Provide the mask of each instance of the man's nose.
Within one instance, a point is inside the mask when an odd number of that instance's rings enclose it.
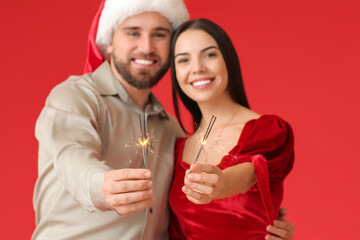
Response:
[[[150,53],[154,52],[154,45],[153,41],[150,36],[143,36],[140,41],[139,44],[139,50],[146,54],[150,54]]]

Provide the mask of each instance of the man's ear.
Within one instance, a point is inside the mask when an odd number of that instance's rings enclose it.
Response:
[[[112,43],[110,44],[106,47],[106,51],[109,56],[111,56],[112,55],[113,47]]]

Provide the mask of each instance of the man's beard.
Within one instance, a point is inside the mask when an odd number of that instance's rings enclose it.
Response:
[[[169,67],[169,61],[165,64],[152,76],[150,71],[146,69],[141,70],[138,72],[138,76],[135,76],[129,71],[128,64],[121,61],[120,59],[113,55],[114,63],[115,68],[117,71],[127,83],[134,87],[138,89],[147,89],[151,88],[157,84],[161,79],[167,71]]]

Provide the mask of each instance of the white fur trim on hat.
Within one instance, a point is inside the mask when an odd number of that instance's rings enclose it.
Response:
[[[186,7],[183,0],[106,0],[105,3],[104,8],[101,14],[97,31],[96,39],[96,43],[100,50],[104,56],[104,51],[109,44],[111,43],[114,30],[127,18],[144,12],[158,12],[162,15],[167,18],[172,25],[173,29],[177,28],[182,23],[189,19],[189,15]]]

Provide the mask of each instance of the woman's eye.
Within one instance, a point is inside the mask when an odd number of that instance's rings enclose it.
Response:
[[[209,53],[204,56],[207,58],[213,57],[217,56],[216,53]]]
[[[188,62],[188,59],[184,58],[183,59],[179,59],[178,62],[179,63],[184,63]]]

